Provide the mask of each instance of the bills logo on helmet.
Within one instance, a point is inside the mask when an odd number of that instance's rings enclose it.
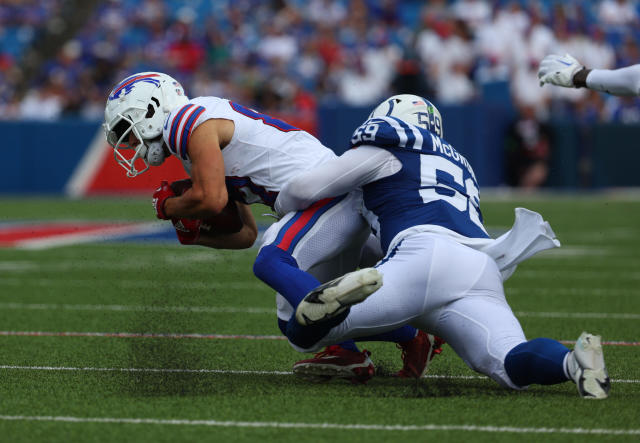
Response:
[[[158,74],[147,74],[145,75],[135,75],[127,78],[115,87],[108,100],[114,100],[119,98],[123,95],[129,94],[133,89],[136,83],[143,82],[150,83],[156,86],[156,87],[160,87],[160,81],[153,78],[154,77],[158,77]]]

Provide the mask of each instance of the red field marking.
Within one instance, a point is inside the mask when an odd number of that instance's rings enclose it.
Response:
[[[16,224],[0,224],[0,248],[5,247],[43,249],[50,247],[94,241],[102,241],[130,235],[139,235],[150,234],[162,231],[166,228],[154,222],[142,223],[124,222],[126,223],[106,222],[67,221],[69,222],[40,222]]]
[[[0,226],[0,246],[9,247],[15,246],[20,243],[26,240],[33,240],[73,234],[97,234],[109,229],[126,227],[136,225],[132,223],[121,224],[107,223],[71,222],[64,222],[62,223],[43,223],[19,225]]]

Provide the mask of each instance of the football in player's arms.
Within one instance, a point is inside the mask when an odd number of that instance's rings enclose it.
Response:
[[[224,209],[217,215],[202,220],[182,219],[184,218],[171,220],[174,226],[178,235],[180,242],[184,244],[194,244],[200,236],[205,235],[228,234],[233,234],[238,232],[242,229],[243,223],[238,210],[235,199],[229,198],[228,202]],[[189,178],[172,182],[169,186],[175,195],[181,195],[192,187],[192,182]]]

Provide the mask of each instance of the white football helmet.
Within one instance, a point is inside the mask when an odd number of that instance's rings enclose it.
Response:
[[[156,166],[161,164],[165,158],[162,136],[163,124],[173,109],[188,102],[188,98],[185,94],[181,85],[173,78],[165,74],[157,72],[145,72],[135,74],[126,78],[116,85],[109,95],[105,111],[105,120],[103,126],[109,145],[113,147],[115,160],[127,171],[127,176],[134,177],[146,171],[151,165]],[[135,145],[129,145],[129,136],[132,132],[139,142]],[[144,163],[144,167],[139,171],[135,164],[139,159]]]
[[[377,106],[369,116],[369,118],[384,116],[390,116],[395,117],[405,122],[425,129],[435,134],[441,138],[443,137],[443,132],[442,119],[439,111],[431,102],[420,96],[408,94],[403,94],[390,97]]]

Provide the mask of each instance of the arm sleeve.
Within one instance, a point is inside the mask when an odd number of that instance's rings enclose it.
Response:
[[[342,195],[353,189],[393,174],[400,170],[402,166],[400,161],[390,152],[384,149],[372,146],[361,146],[356,149],[351,149],[340,157],[330,160],[311,170],[299,174],[287,183],[280,192],[274,206],[277,213],[283,215],[289,212],[304,209],[320,199]]]
[[[640,64],[614,70],[593,69],[587,77],[586,82],[588,88],[594,90],[601,91],[616,95],[625,96],[629,96],[640,95]]]

